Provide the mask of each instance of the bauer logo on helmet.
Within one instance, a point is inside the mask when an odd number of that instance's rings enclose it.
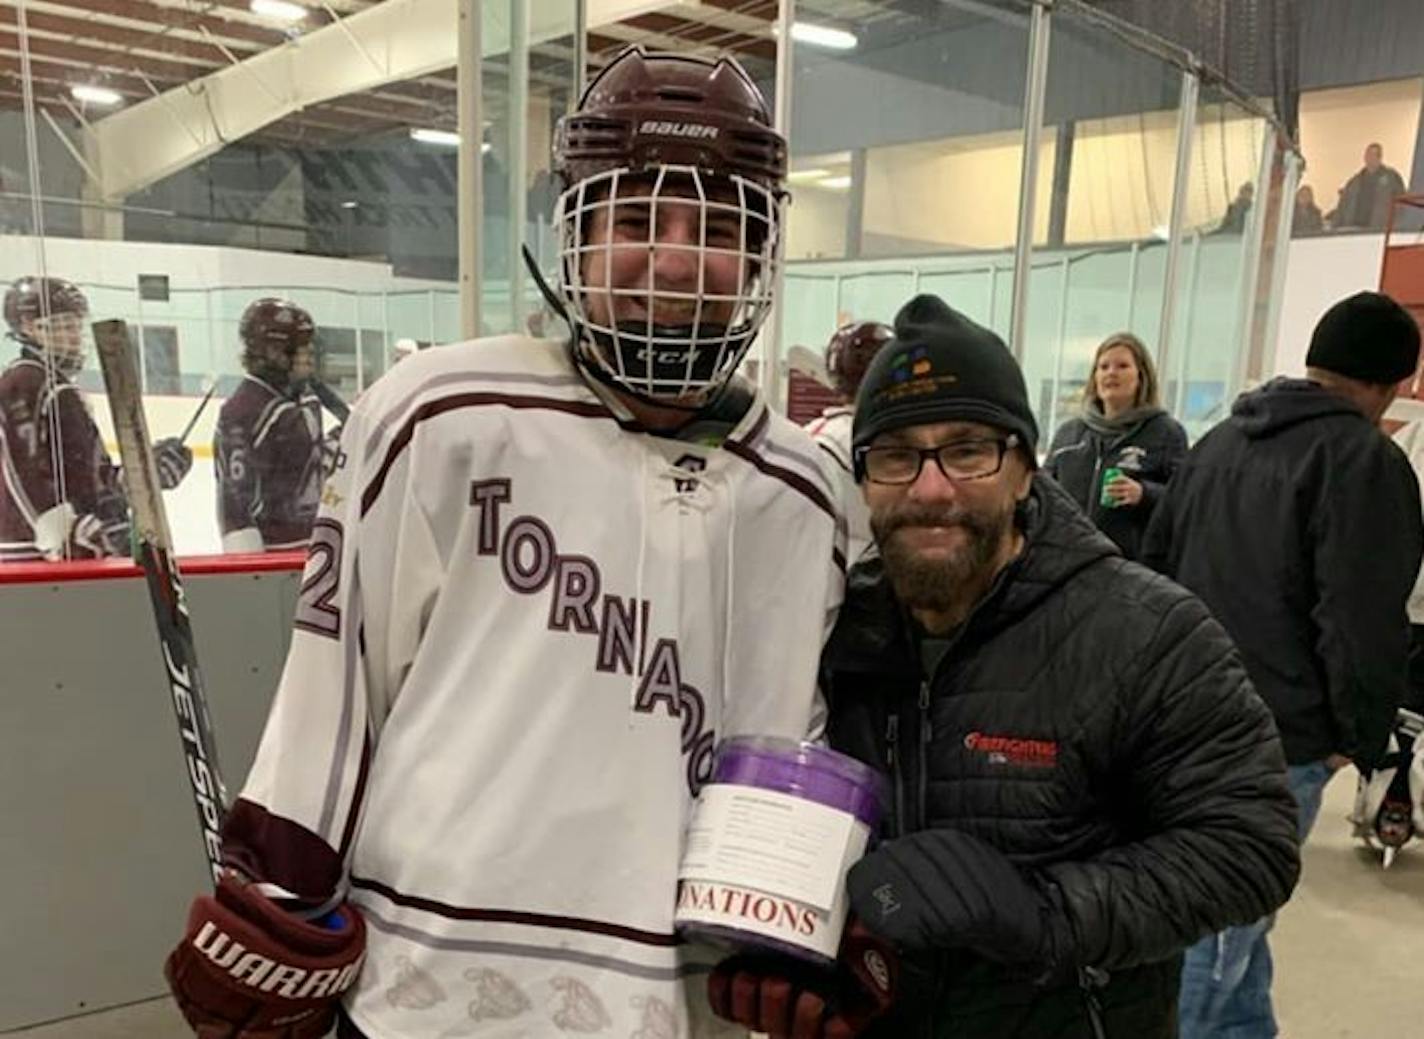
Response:
[[[719,134],[719,129],[713,126],[702,124],[653,120],[645,120],[639,125],[638,134],[671,137],[702,139],[716,139]]]

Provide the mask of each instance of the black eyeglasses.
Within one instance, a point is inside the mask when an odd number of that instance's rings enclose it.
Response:
[[[926,459],[933,457],[942,474],[949,480],[960,481],[980,479],[995,475],[1001,470],[1005,454],[1021,442],[1015,433],[1003,437],[963,439],[928,448],[901,446],[860,447],[855,454],[858,470],[872,482],[891,485],[908,485],[918,479]]]

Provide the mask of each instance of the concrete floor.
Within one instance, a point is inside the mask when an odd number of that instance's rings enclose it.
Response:
[[[1329,784],[1318,824],[1306,848],[1304,877],[1290,904],[1282,911],[1272,941],[1276,963],[1276,998],[1283,1039],[1378,1039],[1383,1036],[1418,1034],[1414,1024],[1419,1019],[1420,966],[1424,961],[1424,844],[1408,847],[1387,874],[1351,840],[1345,819],[1354,798],[1353,771]],[[8,1034],[31,1039],[186,1039],[190,1034],[168,1000],[158,1000]]]
[[[1352,769],[1328,785],[1321,815],[1305,849],[1303,878],[1293,897],[1281,913],[1271,941],[1276,964],[1275,995],[1283,1039],[1367,1039],[1424,1034],[1419,1007],[1424,964],[1424,844],[1416,843],[1403,850],[1388,872],[1381,871],[1378,858],[1351,840],[1345,819],[1353,804],[1356,775]]]

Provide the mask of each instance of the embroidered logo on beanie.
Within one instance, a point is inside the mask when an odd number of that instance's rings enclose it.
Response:
[[[887,402],[935,393],[939,388],[952,385],[958,381],[957,376],[948,372],[935,373],[933,360],[927,347],[919,346],[898,352],[891,358],[887,384],[875,396],[878,401]]]

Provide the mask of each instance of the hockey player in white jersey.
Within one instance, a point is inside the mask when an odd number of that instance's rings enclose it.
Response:
[[[800,738],[817,726],[815,675],[820,647],[844,577],[844,529],[812,441],[734,373],[769,310],[780,250],[786,148],[757,89],[738,64],[627,50],[602,71],[556,136],[562,266],[555,301],[573,329],[566,341],[507,336],[423,351],[392,369],[362,397],[344,428],[341,458],[321,497],[288,660],[257,758],[223,831],[227,873],[216,895],[195,899],[185,937],[169,958],[166,976],[189,1023],[215,1037],[318,1037],[337,1015],[337,1035],[381,1039],[446,1036],[558,1037],[570,1032],[655,1039],[719,1034],[703,993],[716,952],[681,943],[672,928],[677,872],[688,810],[721,738],[747,732]]]
[[[869,512],[853,473],[851,449],[851,435],[856,396],[863,376],[872,359],[893,337],[893,328],[880,322],[862,321],[845,324],[833,334],[826,347],[825,364],[833,388],[841,398],[841,403],[824,410],[821,415],[807,424],[806,428],[827,458],[827,467],[836,479],[841,509],[846,518],[848,530],[848,560],[852,565],[873,541],[869,523]]]

